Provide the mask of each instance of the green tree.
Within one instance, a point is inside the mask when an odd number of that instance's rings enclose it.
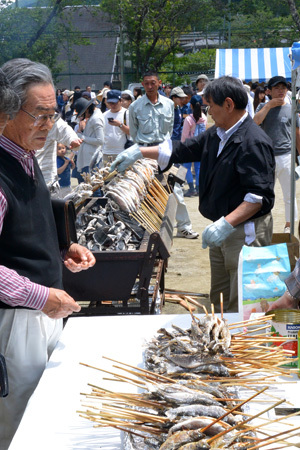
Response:
[[[138,79],[144,71],[148,69],[159,70],[168,56],[180,50],[179,43],[179,38],[182,33],[190,32],[196,22],[195,17],[196,15],[204,24],[206,16],[211,12],[212,5],[211,0],[175,0],[118,0],[117,5],[115,0],[103,0],[100,6],[102,10],[108,14],[112,22],[120,25],[123,37],[125,52],[131,55],[131,59]]]
[[[65,8],[70,2],[63,0],[50,0],[47,2],[48,8],[4,8],[0,9],[0,65],[12,58],[23,57],[44,63],[50,68],[52,72],[57,73],[63,69],[63,63],[57,63],[57,56],[60,48],[65,45],[89,45],[89,40],[82,37],[74,28],[71,22],[70,15],[64,13]],[[72,0],[72,6],[82,3],[78,0]],[[38,2],[38,7],[44,3]],[[76,60],[76,53],[72,56]]]
[[[165,83],[170,83],[177,86],[191,83],[191,75],[212,71],[214,70],[216,50],[214,49],[202,49],[194,53],[190,53],[180,57],[168,58],[162,66],[160,76],[161,80]]]

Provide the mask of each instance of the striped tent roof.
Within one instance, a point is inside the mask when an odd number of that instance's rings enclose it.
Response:
[[[272,77],[278,75],[284,76],[289,82],[291,79],[291,62],[289,56],[291,53],[291,47],[283,47],[281,48],[259,48],[237,49],[217,49],[216,54],[215,78],[225,75],[237,77],[247,82],[252,81],[264,82],[268,80]]]

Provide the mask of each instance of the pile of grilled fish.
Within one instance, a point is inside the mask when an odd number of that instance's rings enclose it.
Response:
[[[109,168],[94,169],[92,173],[83,175],[85,182],[80,184],[69,194],[64,198],[72,200],[78,209],[76,225],[78,242],[92,251],[133,251],[139,248],[144,235],[145,229],[130,215],[139,209],[141,203],[147,194],[147,189],[151,184],[157,170],[157,163],[151,160],[144,159],[138,161],[122,175],[109,173]],[[90,207],[81,209],[78,208],[93,198]],[[107,201],[105,205],[95,197],[95,192],[99,197]]]
[[[78,243],[86,247],[94,252],[101,251],[135,251],[140,247],[145,231],[134,218],[130,217],[128,213],[122,211],[109,202],[105,206],[101,206],[96,200],[86,212],[77,215],[76,224]]]

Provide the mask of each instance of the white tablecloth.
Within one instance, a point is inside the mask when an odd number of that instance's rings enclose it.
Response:
[[[92,423],[80,417],[77,411],[86,409],[80,403],[88,404],[87,400],[79,394],[90,392],[91,388],[86,384],[90,383],[116,391],[130,391],[135,392],[135,388],[121,383],[102,380],[110,375],[82,366],[80,362],[118,372],[117,368],[112,370],[112,363],[101,357],[105,356],[137,366],[142,364],[144,343],[154,335],[159,328],[163,327],[170,328],[172,323],[185,327],[189,327],[191,320],[190,315],[166,315],[144,316],[87,317],[75,317],[69,319],[38,386],[30,400],[20,425],[9,449],[14,450],[26,449],[35,450],[97,449],[108,450],[116,450],[122,448],[120,433],[112,429],[94,428]],[[239,321],[238,314],[227,314],[228,323]],[[299,382],[297,388],[299,396]]]

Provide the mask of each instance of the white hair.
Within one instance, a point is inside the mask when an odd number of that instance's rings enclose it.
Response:
[[[26,102],[27,98],[27,92],[30,87],[35,84],[51,84],[54,88],[54,85],[51,73],[48,67],[41,63],[34,62],[28,59],[22,58],[17,58],[9,61],[5,63],[2,67],[2,69],[11,86],[20,99],[22,105]]]

